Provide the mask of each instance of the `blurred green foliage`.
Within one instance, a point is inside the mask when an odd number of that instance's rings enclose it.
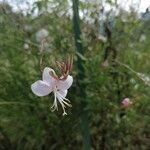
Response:
[[[128,12],[119,8],[119,14],[113,18],[114,25],[109,25],[111,36],[105,43],[99,36],[100,22],[103,21],[97,17],[103,13],[96,6],[86,2],[80,3],[81,20],[82,40],[85,53],[85,57],[75,51],[71,4],[66,0],[46,1],[39,1],[34,3],[31,10],[25,15],[21,12],[13,12],[11,7],[5,3],[0,3],[0,150],[50,150],[59,149],[64,150],[69,149],[73,150],[82,149],[81,118],[80,95],[76,94],[78,90],[77,82],[78,82],[77,76],[78,72],[76,65],[77,55],[81,57],[85,63],[85,77],[82,82],[87,85],[85,90],[87,97],[87,107],[84,109],[89,111],[91,146],[94,150],[104,149],[113,150],[121,149],[130,150],[148,150],[149,144],[149,127],[150,121],[149,116],[150,108],[149,106],[150,88],[131,71],[115,62],[116,59],[132,68],[138,72],[150,75],[150,65],[149,61],[150,57],[150,27],[149,29],[150,20],[144,20],[139,17],[135,10]],[[62,117],[61,107],[58,112],[51,113],[50,108],[53,102],[53,95],[40,98],[31,93],[30,85],[41,77],[39,62],[41,56],[40,51],[40,44],[36,39],[36,33],[42,29],[46,29],[49,33],[47,40],[47,45],[44,52],[44,58],[45,66],[55,67],[54,64],[55,60],[61,60],[65,58],[70,54],[74,54],[74,66],[72,74],[74,78],[74,82],[67,96],[71,101],[73,107],[68,109],[68,116]],[[122,107],[121,102],[125,97],[129,97],[133,101],[133,105],[125,109]],[[106,49],[111,44],[117,55],[113,58],[113,53],[110,49],[107,55],[107,59],[104,60]],[[108,21],[112,14],[111,10],[106,17]],[[106,65],[103,61],[108,62]]]

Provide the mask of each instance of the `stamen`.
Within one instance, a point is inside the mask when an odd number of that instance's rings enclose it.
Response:
[[[67,105],[67,106],[72,107],[72,106],[73,105],[69,104],[71,102],[69,100],[64,97],[59,93],[57,91],[57,96],[59,96],[58,99],[60,98],[61,101]],[[68,103],[66,101],[70,102]]]
[[[69,107],[72,107],[72,105],[63,100],[61,101]]]
[[[59,100],[59,101],[62,106],[63,112],[63,116],[68,114],[66,112],[65,110],[65,106],[61,100]]]
[[[61,63],[57,61],[56,62],[57,65],[61,71],[62,72],[63,72],[65,64],[64,63],[64,62]]]
[[[58,92],[57,93],[57,97],[62,107],[63,111],[63,115],[67,115],[67,114],[65,110],[66,106],[64,105],[67,105],[69,107],[73,106],[65,101],[71,102],[69,100],[64,97]]]
[[[58,111],[57,101],[56,90],[54,90],[54,102],[52,106],[51,107],[51,111],[53,111],[57,110]]]
[[[51,75],[54,79],[58,80],[59,79],[55,72],[51,71],[49,71],[50,77]]]
[[[56,61],[56,64],[61,72],[61,76],[59,77],[56,75],[52,74],[52,75],[55,79],[64,80],[66,79],[69,74],[69,73],[72,69],[73,59],[72,55],[69,57],[68,58],[65,62],[60,62]]]
[[[64,111],[63,116],[67,115],[66,111],[65,113]]]

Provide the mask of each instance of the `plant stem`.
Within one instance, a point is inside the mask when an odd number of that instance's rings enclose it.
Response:
[[[121,63],[121,62],[116,60],[115,62],[118,63],[118,64],[123,66],[132,72],[136,74],[138,73],[135,71],[127,65],[123,63]]]
[[[78,73],[77,77],[78,81],[77,80],[78,88],[78,94],[81,99],[81,112],[82,110],[81,117],[81,127],[83,139],[83,149],[86,150],[90,150],[91,148],[90,137],[89,124],[88,115],[88,111],[86,110],[87,106],[86,96],[85,89],[86,87],[83,81],[85,78],[84,62],[85,62],[78,54],[77,56],[77,63]],[[73,2],[73,25],[75,38],[75,42],[77,53],[84,57],[84,53],[83,46],[81,40],[81,34],[80,23],[78,8],[79,4],[79,0],[72,0]]]

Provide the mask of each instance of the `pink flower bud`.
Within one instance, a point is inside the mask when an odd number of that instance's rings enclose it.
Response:
[[[124,98],[126,99],[123,99],[122,103],[123,107],[129,107],[132,103],[129,98]]]

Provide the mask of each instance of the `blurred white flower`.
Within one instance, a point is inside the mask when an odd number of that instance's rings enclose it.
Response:
[[[129,98],[125,98],[124,100],[123,98],[122,105],[125,107],[127,107],[131,105],[132,103]]]
[[[30,41],[31,43],[30,39],[25,39],[23,46],[23,47],[25,50],[29,50],[30,46]]]
[[[25,25],[24,27],[25,31],[32,32],[33,28],[31,25]]]
[[[132,47],[133,49],[134,45],[133,43],[129,43],[128,45],[131,49]]]
[[[142,42],[144,42],[146,39],[146,37],[143,33],[140,37],[139,41]]]
[[[32,84],[31,87],[33,93],[38,96],[45,96],[51,93],[52,91],[54,94],[54,102],[51,108],[52,108],[52,111],[58,110],[57,102],[59,102],[61,105],[63,109],[63,115],[67,115],[66,111],[65,110],[66,106],[72,107],[71,106],[70,102],[67,98],[66,100],[66,97],[68,90],[72,84],[73,82],[73,77],[69,75],[64,75],[59,78],[58,77],[53,69],[46,67],[43,72],[42,79],[43,80],[39,80]]]
[[[109,67],[109,63],[107,59],[102,63],[102,67],[104,68],[108,68]]]
[[[24,49],[28,50],[29,48],[29,44],[28,43],[24,43],[23,48],[24,46]]]
[[[49,35],[49,33],[46,29],[42,28],[44,29],[40,29],[40,30],[36,32],[36,38],[37,42],[40,42]]]
[[[106,37],[101,34],[99,34],[98,39],[105,43],[106,41],[107,43],[107,37]]]

